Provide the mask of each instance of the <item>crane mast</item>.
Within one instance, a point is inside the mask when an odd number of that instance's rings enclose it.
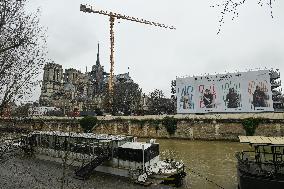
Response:
[[[113,87],[114,67],[114,25],[115,19],[122,19],[135,22],[158,27],[174,30],[177,29],[173,26],[168,26],[164,24],[161,24],[157,22],[150,21],[143,19],[132,17],[125,15],[120,14],[102,10],[97,10],[93,8],[93,7],[89,5],[85,5],[81,4],[80,7],[80,11],[87,13],[94,13],[102,15],[107,16],[109,17],[110,27],[110,66],[111,64],[110,70],[110,74],[108,82],[108,88],[110,96],[111,97],[110,104],[112,103],[113,91]]]
[[[113,31],[115,18],[114,16],[110,16],[109,20],[110,22],[110,46],[111,44],[110,49],[111,50],[110,57],[110,65],[111,63],[110,70],[110,75],[108,83],[109,91],[110,96],[112,97],[113,89],[113,84],[114,68],[114,29]]]

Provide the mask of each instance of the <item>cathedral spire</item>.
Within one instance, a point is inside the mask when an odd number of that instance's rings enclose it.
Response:
[[[96,65],[100,65],[99,54],[99,44],[98,42],[98,47],[97,58]]]

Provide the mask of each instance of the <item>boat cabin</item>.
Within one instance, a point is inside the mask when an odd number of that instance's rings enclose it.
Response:
[[[73,155],[80,154],[84,154],[89,156],[93,156],[102,153],[108,153],[112,158],[114,155],[114,151],[117,147],[122,145],[127,142],[133,141],[134,137],[133,136],[117,135],[100,134],[86,133],[61,132],[55,131],[52,132],[48,131],[35,131],[26,136],[22,136],[22,143],[27,144],[35,150],[38,151],[47,151],[56,154],[56,151],[69,151],[75,154]]]
[[[249,144],[253,149],[249,151],[243,151],[242,154],[248,160],[252,160],[254,158],[255,162],[262,163],[283,163],[284,159],[284,137],[274,137],[254,136],[239,136],[240,142]]]
[[[151,142],[147,143],[143,142],[127,142],[117,148],[115,153],[114,160],[114,165],[117,165],[118,167],[122,167],[135,169],[147,167],[156,163],[159,161],[159,144],[157,143]]]
[[[268,188],[279,189],[284,189],[284,137],[275,137],[253,136],[239,136],[240,142],[249,144],[252,148],[251,150],[243,151],[236,153],[236,157],[238,161],[237,170],[238,168],[238,189],[245,189],[253,188],[264,189]]]

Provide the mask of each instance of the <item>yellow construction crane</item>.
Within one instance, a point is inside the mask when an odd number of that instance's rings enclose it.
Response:
[[[80,11],[87,13],[95,13],[107,16],[109,17],[110,25],[110,45],[111,43],[110,51],[111,49],[110,58],[110,65],[111,63],[109,82],[108,81],[109,87],[109,91],[111,96],[112,96],[113,86],[114,66],[114,32],[113,27],[114,29],[114,23],[115,19],[122,19],[136,22],[159,27],[170,29],[176,29],[175,27],[171,26],[167,26],[163,24],[142,19],[132,17],[111,12],[100,10],[95,10],[92,6],[88,5],[85,5],[81,4],[80,7]]]

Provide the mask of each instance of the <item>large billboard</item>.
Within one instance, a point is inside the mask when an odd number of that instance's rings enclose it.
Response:
[[[177,109],[177,113],[198,113],[221,112],[251,112],[274,111],[273,107],[272,94],[270,80],[270,74],[269,70],[262,70],[258,71],[240,72],[236,73],[222,74],[203,76],[180,78],[176,79]]]

